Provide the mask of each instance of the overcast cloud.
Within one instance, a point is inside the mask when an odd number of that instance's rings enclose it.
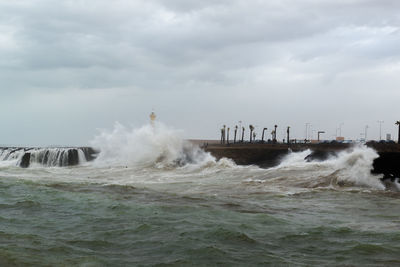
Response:
[[[382,133],[396,134],[394,122],[400,118],[400,31],[400,0],[272,0],[268,1],[246,0],[195,1],[185,0],[118,0],[110,1],[60,0],[26,0],[12,1],[0,0],[0,144],[59,145],[84,145],[96,134],[98,128],[111,128],[115,121],[138,127],[147,122],[149,114],[154,107],[160,121],[184,131],[187,138],[218,138],[222,123],[233,127],[240,120],[246,125],[252,123],[259,129],[279,124],[279,136],[283,138],[286,126],[292,126],[293,137],[304,138],[306,123],[312,123],[312,130],[326,130],[325,138],[332,138],[341,123],[343,135],[348,139],[357,139],[369,124],[368,138],[379,138],[379,120],[384,120]]]

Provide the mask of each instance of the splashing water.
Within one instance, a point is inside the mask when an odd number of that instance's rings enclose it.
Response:
[[[380,179],[383,175],[377,175],[371,174],[373,163],[374,160],[379,157],[376,151],[363,145],[364,146],[358,146],[349,151],[344,151],[338,154],[337,160],[333,160],[334,167],[340,171],[340,176],[339,181],[352,183],[356,185],[362,186],[366,186],[379,189],[385,189],[385,187],[382,183]]]
[[[182,138],[182,131],[170,128],[159,122],[133,129],[116,122],[113,129],[101,131],[91,142],[92,146],[100,152],[94,162],[87,162],[87,153],[80,149],[76,149],[76,162],[89,168],[94,174],[104,168],[113,167],[119,175],[112,175],[114,183],[121,174],[119,183],[168,181],[173,182],[179,179],[192,182],[195,180],[202,179],[207,176],[210,183],[220,180],[225,185],[230,183],[235,186],[242,183],[251,186],[253,182],[260,188],[260,184],[264,185],[262,190],[272,191],[276,190],[281,191],[306,190],[314,188],[340,188],[357,187],[379,189],[385,189],[385,185],[380,181],[381,176],[371,174],[373,161],[379,156],[374,150],[365,146],[357,146],[345,151],[340,152],[324,161],[311,161],[305,160],[313,151],[290,152],[281,162],[278,166],[268,169],[262,169],[256,166],[237,166],[232,160],[224,158],[217,161],[213,156]],[[7,162],[7,166],[18,166],[22,156],[25,152],[31,153],[30,163],[42,166],[68,166],[69,158],[69,148],[25,149],[13,150],[8,149],[0,151],[0,165]],[[126,171],[120,172],[121,168],[130,167]],[[78,175],[83,169],[77,169]],[[111,181],[109,176],[104,181]],[[129,169],[135,169],[135,174]],[[158,171],[170,171],[164,173]],[[251,191],[255,188],[247,188]]]
[[[313,161],[309,162],[305,159],[312,152],[309,150],[298,152],[293,152],[287,155],[278,166],[268,170],[268,177],[278,177],[272,179],[273,182],[280,185],[286,184],[287,185],[309,188],[333,186],[356,186],[367,187],[381,190],[386,188],[380,179],[383,176],[371,174],[373,162],[379,155],[372,149],[365,146],[356,146],[348,150],[340,152],[324,161]]]
[[[198,147],[183,139],[181,131],[172,129],[159,122],[143,126],[137,129],[130,129],[117,122],[112,131],[103,131],[95,137],[91,144],[95,148],[99,150],[100,152],[94,164],[139,167],[156,167],[160,168],[182,166],[186,164],[198,164],[211,161],[215,163],[215,160],[210,154],[205,152]]]

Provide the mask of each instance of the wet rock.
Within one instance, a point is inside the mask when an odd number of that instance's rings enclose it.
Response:
[[[71,166],[80,164],[79,163],[79,161],[78,150],[76,149],[71,149],[66,153],[68,153],[67,156],[68,161],[67,166]]]
[[[85,157],[87,161],[91,161],[95,159],[99,153],[100,152],[96,150],[91,147],[81,147],[83,148],[79,148],[84,152]]]
[[[28,168],[30,164],[30,161],[31,153],[25,153],[21,159],[20,162],[20,167],[24,168]]]
[[[337,155],[333,152],[328,151],[324,151],[316,150],[317,151],[313,151],[304,159],[308,162],[317,161],[324,161],[332,157],[336,156]]]

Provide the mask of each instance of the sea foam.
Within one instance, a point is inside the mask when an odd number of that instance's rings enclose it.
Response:
[[[188,164],[201,164],[201,163],[215,160],[210,154],[205,152],[195,145],[183,139],[181,131],[173,129],[159,122],[155,122],[152,124],[148,124],[136,129],[127,127],[117,122],[112,130],[104,130],[91,141],[91,145],[100,151],[100,152],[94,164],[105,165],[115,165],[158,167],[160,168],[182,166]]]

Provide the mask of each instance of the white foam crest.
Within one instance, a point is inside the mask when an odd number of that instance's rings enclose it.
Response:
[[[182,132],[177,130],[172,129],[157,121],[154,125],[147,124],[137,129],[130,129],[121,124],[116,122],[112,131],[103,131],[98,135],[94,139],[91,143],[92,146],[100,151],[98,156],[94,163],[99,165],[130,166],[149,166],[160,168],[182,166],[186,164],[200,164],[204,162],[216,160],[212,156],[182,138]]]
[[[8,148],[6,149],[0,149],[0,167],[14,166],[18,165],[18,164],[25,152],[23,149]]]
[[[292,152],[285,156],[281,162],[277,167],[278,168],[287,168],[300,167],[304,167],[305,162],[306,164],[305,158],[312,153],[310,149],[307,149],[307,150],[299,152]]]
[[[321,181],[321,184],[327,184],[323,182],[323,178],[336,180],[337,183],[343,185],[369,187],[377,189],[385,189],[384,184],[380,181],[381,176],[372,174],[373,162],[379,155],[371,148],[369,148],[364,145],[360,145],[339,153],[324,161],[307,162],[306,157],[312,152],[309,150],[298,152],[293,152],[286,156],[278,166],[269,170],[272,171],[283,171],[294,172],[297,174],[289,177],[291,177],[287,183],[296,183],[307,186],[313,187],[317,186],[315,181]],[[291,181],[292,178],[296,181]]]
[[[344,151],[339,153],[337,159],[332,161],[335,163],[335,168],[341,170],[338,179],[340,181],[354,183],[355,185],[366,186],[379,189],[385,189],[384,185],[380,179],[382,176],[370,174],[373,167],[373,161],[379,156],[375,150],[364,145],[360,145],[355,147],[349,151]]]

